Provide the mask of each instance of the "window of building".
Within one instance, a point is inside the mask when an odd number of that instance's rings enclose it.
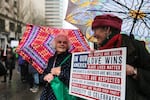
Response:
[[[10,31],[14,31],[15,29],[15,24],[11,22],[10,21],[9,26]]]
[[[9,2],[9,0],[4,0],[7,2]]]
[[[5,32],[5,20],[1,19],[0,20],[0,32]]]
[[[17,25],[17,32],[20,33],[22,32],[21,25]]]
[[[17,1],[14,1],[14,7],[17,7]]]

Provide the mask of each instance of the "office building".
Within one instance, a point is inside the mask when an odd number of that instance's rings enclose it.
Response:
[[[46,26],[60,28],[62,28],[63,24],[62,26],[63,22],[63,0],[45,0],[45,22]]]

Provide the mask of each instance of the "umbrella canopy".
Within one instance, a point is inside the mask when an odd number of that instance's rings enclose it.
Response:
[[[49,57],[51,57],[55,52],[54,48],[52,46],[52,42],[56,35],[62,33],[67,35],[68,36],[71,43],[71,46],[69,50],[71,52],[87,51],[91,49],[90,48],[85,39],[83,35],[79,30],[63,29],[53,28],[41,26],[28,25],[27,24],[25,33],[23,35],[22,39],[19,44],[20,45],[16,48],[16,52],[20,55],[26,60],[27,60],[29,63],[31,58],[32,59],[32,63],[33,67],[37,69],[39,73],[42,73],[43,71],[47,66],[47,64]]]
[[[105,14],[111,14],[115,15],[119,17],[123,20],[122,31],[121,33],[132,35],[133,34],[137,39],[141,39],[145,41],[146,41],[147,46],[150,50],[150,40],[149,42],[150,34],[150,13],[149,9],[150,5],[150,1],[148,0],[129,0],[131,1],[123,0],[79,0],[81,1],[75,0],[69,0],[68,7],[65,20],[71,23],[80,29],[87,39],[91,41],[95,41],[93,37],[92,38],[93,33],[91,29],[91,25],[93,20],[96,15]]]

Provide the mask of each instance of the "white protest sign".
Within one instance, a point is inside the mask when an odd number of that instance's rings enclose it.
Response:
[[[71,73],[70,80],[69,93],[72,95],[78,96],[79,97],[90,100],[125,100],[125,94],[126,68],[126,49],[124,46],[123,48],[119,48],[103,50],[98,50],[93,53],[87,52],[85,52],[73,53],[72,58]]]
[[[15,40],[13,40],[12,39],[11,44],[12,49],[13,47],[17,47],[19,45],[19,41]]]

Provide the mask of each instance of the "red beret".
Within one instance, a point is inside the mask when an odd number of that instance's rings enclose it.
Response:
[[[92,23],[92,29],[103,26],[110,26],[117,29],[121,31],[122,19],[121,19],[118,17],[113,15],[107,14],[103,14],[105,15],[99,15],[95,17],[93,22]]]

